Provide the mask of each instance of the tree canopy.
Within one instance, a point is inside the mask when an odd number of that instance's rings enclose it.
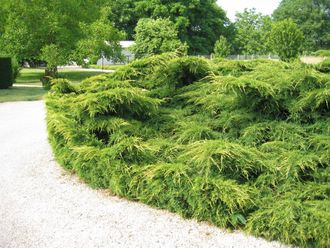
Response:
[[[224,58],[230,55],[231,51],[232,48],[230,44],[224,36],[221,36],[216,42],[214,48],[214,55],[215,57]]]
[[[235,24],[235,43],[236,49],[238,53],[249,54],[266,54],[270,52],[270,49],[268,43],[268,38],[271,27],[272,22],[270,16],[265,16],[260,13],[257,13],[255,9],[246,9],[241,13],[237,13],[236,17],[237,17]]]
[[[118,61],[123,61],[121,50],[120,41],[125,38],[125,34],[114,27],[110,22],[108,18],[109,8],[103,7],[101,10],[100,17],[95,21],[90,24],[82,23],[81,26],[84,36],[85,37],[77,42],[77,48],[75,52],[74,59],[81,64],[84,64],[84,59],[88,58],[91,63],[96,63],[98,59],[102,56],[109,60]]]
[[[137,25],[135,31],[136,32],[135,39],[135,44],[133,48],[134,53],[136,58],[140,58],[163,53],[168,52],[174,51],[178,49],[181,50],[186,50],[186,45],[181,42],[178,37],[178,31],[176,27],[173,22],[168,19],[161,19],[163,18],[155,19],[145,18],[140,20]]]
[[[312,51],[317,50],[322,48],[326,49],[330,49],[330,0],[283,0],[280,4],[278,8],[274,11],[273,16],[276,21],[283,20],[287,18],[291,18],[299,27],[303,32],[305,37],[304,46],[304,50]]]
[[[16,0],[8,1],[2,0],[1,5],[4,15],[1,19],[2,23],[0,30],[0,47],[3,51],[16,57],[19,61],[28,60],[36,60],[41,59],[41,52],[47,50],[49,55],[49,46],[56,47],[61,50],[61,55],[68,59],[73,49],[75,49],[76,42],[84,36],[80,26],[81,23],[90,23],[98,17],[99,11],[99,1],[87,0],[58,0],[54,1],[44,0],[34,1],[33,4],[28,0]]]
[[[304,37],[303,33],[295,23],[290,19],[286,19],[281,21],[273,23],[269,39],[270,39],[270,43],[274,50],[279,56],[281,60],[288,61],[298,57],[298,55],[302,46]]]
[[[229,25],[229,21],[224,11],[216,4],[216,0],[161,0],[138,0],[134,1],[128,0],[113,0],[108,2],[112,9],[112,13],[109,17],[116,27],[126,32],[129,39],[132,39],[134,35],[134,29],[140,18],[151,18],[155,19],[160,18],[168,18],[174,23],[178,30],[180,40],[188,44],[190,54],[210,54],[213,50],[214,45],[216,41],[221,35],[228,36],[231,29]]]

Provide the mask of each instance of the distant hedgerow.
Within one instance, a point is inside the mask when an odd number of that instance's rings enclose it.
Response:
[[[174,52],[132,62],[113,73],[90,78],[75,86],[62,78],[55,81],[46,99],[49,139],[57,159],[62,166],[76,173],[94,187],[110,189],[114,194],[179,213],[184,216],[209,221],[220,227],[240,229],[265,238],[305,247],[327,247],[330,243],[330,125],[330,76],[317,68],[297,63],[290,63],[261,60],[251,61],[230,61],[218,59],[211,61],[194,57],[179,57]]]

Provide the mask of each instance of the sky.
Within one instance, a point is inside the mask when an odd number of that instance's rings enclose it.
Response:
[[[218,0],[217,3],[226,11],[227,15],[227,16],[231,21],[235,21],[235,13],[238,12],[243,12],[245,8],[252,9],[250,8],[254,8],[259,12],[260,12],[265,15],[270,15],[278,6],[281,1],[282,0]]]

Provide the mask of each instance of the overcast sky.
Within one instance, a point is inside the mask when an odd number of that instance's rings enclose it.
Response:
[[[244,11],[244,7],[249,9],[254,8],[259,12],[260,12],[265,15],[270,15],[278,6],[281,0],[217,0],[218,4],[226,11],[227,15],[227,16],[231,21],[235,21],[235,13]]]

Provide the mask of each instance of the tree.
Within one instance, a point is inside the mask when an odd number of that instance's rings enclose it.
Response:
[[[84,38],[78,41],[77,46],[75,53],[75,59],[78,63],[83,64],[85,59],[89,59],[90,63],[95,63],[102,55],[107,59],[111,59],[115,61],[123,61],[121,49],[120,42],[125,37],[124,33],[113,27],[108,18],[109,8],[104,7],[101,11],[100,19],[98,19],[94,22],[90,24],[82,24],[82,29],[84,34]]]
[[[266,54],[270,52],[270,48],[267,42],[269,34],[271,27],[271,20],[269,16],[265,16],[260,13],[257,13],[255,9],[245,9],[244,12],[236,14],[235,31],[236,29],[235,40],[235,44],[237,52],[240,53],[252,55],[253,54]]]
[[[226,38],[223,36],[222,35],[216,43],[215,42],[214,53],[215,57],[218,57],[223,58],[229,56],[231,51],[231,46],[228,42]]]
[[[125,32],[127,36],[127,39],[132,40],[134,39],[134,30],[140,18],[150,18],[152,13],[147,13],[147,10],[145,9],[138,10],[136,6],[138,2],[141,2],[141,0],[131,1],[133,0],[112,0],[108,2],[111,12],[108,17],[111,22],[118,29]]]
[[[303,31],[305,38],[303,46],[303,49],[307,51],[312,51],[320,49],[330,49],[330,0],[283,0],[280,4],[278,8],[274,11],[273,16],[276,21],[285,20],[283,19],[291,18],[299,27]]]
[[[54,44],[49,44],[51,45],[46,45],[41,49],[41,53],[40,58],[45,61],[47,62],[46,76],[56,77],[57,75],[57,66],[63,64],[65,64],[67,61],[65,55],[66,54],[63,54],[61,50],[58,46]]]
[[[140,18],[149,18],[156,19],[161,18],[165,19],[168,18],[174,23],[178,30],[180,40],[184,43],[188,44],[190,54],[208,54],[212,52],[216,40],[222,35],[226,37],[229,37],[231,33],[231,28],[230,23],[224,11],[216,4],[216,0],[138,0],[134,1],[128,0],[113,0],[109,2],[112,10],[112,15],[109,17],[116,27],[126,32],[129,39],[132,39],[134,35],[134,29]]]
[[[186,45],[181,42],[178,37],[178,32],[173,22],[168,19],[161,19],[163,18],[155,19],[146,18],[140,20],[137,25],[135,29],[136,34],[135,39],[135,44],[133,47],[133,52],[137,58],[145,57],[156,54],[160,54],[166,52],[174,51],[178,49],[181,50],[186,50]]]
[[[20,61],[34,61],[47,58],[51,58],[51,63],[55,61],[60,50],[61,57],[69,62],[72,52],[75,48],[77,41],[83,37],[83,33],[81,29],[81,23],[90,23],[98,17],[99,11],[99,5],[102,1],[82,0],[39,0],[32,3],[28,0],[16,0],[6,1],[2,0],[5,4],[2,6],[6,15],[3,22],[3,32],[0,37],[0,48],[6,53],[13,55]]]
[[[285,20],[274,23],[270,35],[270,43],[281,59],[285,61],[289,61],[297,57],[299,53],[301,47],[303,43],[304,37],[303,33],[294,22],[290,19],[285,19]]]

